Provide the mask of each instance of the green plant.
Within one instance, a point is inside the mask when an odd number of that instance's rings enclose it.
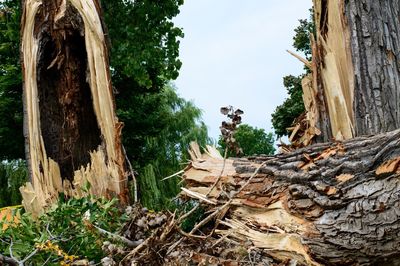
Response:
[[[126,220],[126,215],[121,212],[116,206],[117,200],[94,199],[89,197],[78,199],[71,199],[64,201],[61,196],[58,206],[36,220],[35,221],[29,213],[20,214],[20,222],[11,224],[6,230],[0,231],[0,254],[15,258],[20,261],[32,254],[27,263],[30,265],[43,265],[46,261],[48,265],[59,265],[63,263],[67,263],[66,260],[85,259],[89,261],[99,262],[106,255],[102,249],[103,241],[108,240],[105,236],[100,234],[91,224],[110,232],[114,232],[118,231]],[[4,222],[0,222],[0,228],[2,228]]]
[[[291,127],[295,119],[301,115],[305,110],[303,99],[303,94],[301,82],[304,75],[296,76],[289,75],[284,77],[284,85],[286,88],[289,96],[284,102],[284,103],[277,107],[272,116],[272,123],[275,130],[275,133],[279,138],[288,134],[287,128]]]
[[[161,100],[158,109],[163,115],[161,120],[168,125],[155,136],[147,136],[145,148],[142,152],[141,157],[145,160],[136,162],[136,168],[138,172],[137,178],[139,183],[141,204],[151,209],[158,210],[168,208],[170,204],[170,199],[176,196],[179,191],[179,180],[177,177],[162,181],[162,179],[175,173],[181,170],[183,166],[189,159],[188,150],[191,141],[197,141],[201,147],[211,143],[207,133],[207,128],[201,120],[201,110],[195,106],[192,102],[187,101],[180,97],[172,86],[168,86],[162,91]]]
[[[283,80],[284,87],[287,89],[288,97],[282,104],[277,107],[272,115],[272,123],[277,137],[287,136],[288,134],[287,128],[291,127],[296,118],[300,116],[305,111],[302,94],[303,95],[301,82],[305,74],[307,74],[311,71],[305,67],[305,73],[298,76],[289,75],[284,77]],[[303,53],[307,60],[312,60],[312,52],[310,39],[310,35],[315,33],[315,26],[313,16],[313,9],[310,9],[310,19],[300,19],[299,21],[300,25],[294,30],[295,34],[293,38],[293,47],[299,52]]]

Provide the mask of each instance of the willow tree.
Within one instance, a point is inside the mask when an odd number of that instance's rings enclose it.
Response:
[[[26,209],[36,213],[55,201],[61,192],[69,196],[80,196],[87,193],[99,196],[118,196],[123,205],[128,203],[127,176],[124,151],[121,142],[122,123],[118,122],[115,112],[115,107],[108,60],[108,50],[99,0],[22,0],[23,12],[21,26],[21,56],[24,86],[24,127],[26,143],[26,150],[31,182],[21,189]]]

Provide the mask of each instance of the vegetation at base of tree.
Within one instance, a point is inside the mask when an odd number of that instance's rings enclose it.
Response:
[[[26,265],[71,265],[67,263],[68,259],[85,259],[99,263],[102,258],[106,256],[105,252],[102,249],[103,242],[107,240],[105,236],[100,234],[89,225],[92,224],[109,232],[118,232],[127,219],[127,215],[118,209],[116,200],[106,200],[102,199],[96,200],[90,197],[78,199],[60,200],[58,206],[39,218],[38,220],[34,220],[29,213],[21,214],[19,209],[20,222],[16,223],[12,222],[6,230],[0,230],[0,254],[10,257],[10,248],[15,259],[22,260],[30,255],[36,248],[37,252],[27,261]],[[0,222],[1,229],[8,222]]]
[[[272,123],[277,137],[288,136],[287,128],[291,127],[296,118],[300,116],[305,110],[302,96],[303,94],[301,82],[305,74],[308,74],[310,70],[305,67],[305,73],[298,76],[289,75],[284,77],[283,80],[284,87],[287,89],[288,97],[282,104],[277,107],[272,115]],[[299,21],[300,25],[295,29],[295,35],[293,38],[293,47],[299,52],[303,53],[307,60],[312,60],[312,54],[310,36],[311,34],[315,34],[315,27],[313,17],[313,10],[310,9],[310,19],[300,19]]]
[[[14,209],[13,214],[16,220],[12,221],[0,220],[0,263],[3,255],[20,263],[24,261],[23,265],[118,265],[113,263],[121,262],[132,249],[150,237],[161,228],[164,222],[170,222],[166,213],[158,213],[138,205],[129,206],[123,210],[119,208],[117,199],[96,199],[90,196],[79,199],[73,199],[65,200],[61,194],[58,204],[45,214],[35,219],[28,213],[23,213],[22,208]],[[180,227],[183,231],[188,232],[206,216],[203,207],[198,208],[181,222]],[[179,202],[172,211],[179,217],[186,214],[199,203],[193,200]],[[6,229],[1,230],[5,225]]]
[[[142,200],[149,208],[156,209],[162,208],[168,203],[167,199],[172,197],[179,191],[176,178],[161,183],[161,179],[181,169],[187,157],[186,150],[190,141],[197,141],[202,145],[208,142],[207,129],[201,119],[201,111],[192,103],[180,98],[170,84],[178,75],[182,64],[179,58],[179,39],[183,37],[183,30],[173,24],[172,20],[178,13],[183,0],[138,0],[134,1],[114,0],[101,0],[105,23],[109,39],[111,72],[116,99],[117,113],[120,120],[124,123],[123,133],[123,142],[130,160],[137,175]],[[0,160],[11,160],[24,158],[22,91],[21,69],[19,59],[20,18],[21,13],[19,0],[7,0],[0,2]]]
[[[234,133],[234,138],[240,148],[241,148],[243,156],[260,155],[270,155],[274,154],[275,150],[274,145],[274,137],[272,133],[266,133],[264,129],[258,129],[246,124],[243,124],[238,127]],[[226,148],[226,144],[221,136],[218,142],[220,147],[220,151],[223,155]],[[233,151],[228,150],[227,157],[235,157],[236,153]]]

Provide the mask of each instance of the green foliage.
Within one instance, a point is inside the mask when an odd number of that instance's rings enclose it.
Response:
[[[172,18],[179,14],[179,7],[183,4],[183,0],[163,0],[159,1],[149,0],[122,1],[120,0],[103,0],[102,4],[104,11],[105,22],[108,28],[111,41],[111,64],[113,71],[113,81],[118,83],[122,82],[129,81],[129,87],[134,87],[141,90],[151,89],[153,91],[160,91],[169,80],[173,80],[177,78],[181,63],[178,58],[179,54],[179,43],[178,38],[184,37],[181,29],[176,27],[172,21]],[[115,86],[120,90],[125,89]]]
[[[274,154],[275,150],[274,145],[274,137],[272,133],[266,133],[264,129],[254,128],[246,124],[241,124],[234,133],[234,137],[239,146],[242,150],[244,156],[259,155],[270,155]],[[225,152],[226,145],[221,136],[218,143],[219,144],[221,152]],[[236,155],[232,151],[228,151],[228,157]]]
[[[0,5],[0,160],[9,159],[18,159],[24,157],[23,121],[22,102],[22,86],[21,69],[19,61],[19,33],[20,17],[19,0],[4,0]]]
[[[20,260],[24,259],[36,249],[39,244],[43,244],[49,241],[53,246],[58,245],[66,254],[76,256],[82,259],[86,258],[90,261],[94,261],[98,263],[105,255],[101,248],[103,243],[106,239],[87,224],[93,224],[109,232],[115,232],[121,228],[126,219],[126,215],[122,214],[116,207],[116,200],[109,201],[105,200],[95,200],[91,198],[83,198],[81,199],[71,199],[65,202],[61,200],[56,208],[41,217],[36,221],[28,214],[22,214],[20,223],[9,226],[6,230],[0,231],[0,254],[10,256],[10,245],[13,253],[13,256]],[[49,251],[39,250],[28,262],[29,265],[43,265],[47,261],[48,265],[60,265],[62,258],[53,251]],[[87,221],[83,219],[84,215],[90,214]],[[2,227],[2,223],[0,223],[0,228]]]
[[[296,50],[304,53],[304,54],[308,60],[311,60],[312,52],[310,38],[310,34],[313,34],[315,37],[315,29],[313,9],[310,9],[310,16],[309,20],[305,19],[300,19],[299,21],[300,25],[293,31],[295,31],[295,35],[293,38],[293,45]]]
[[[115,88],[118,116],[125,125],[123,131],[123,142],[136,170],[142,171],[138,168],[145,168],[155,155],[148,151],[153,149],[149,145],[149,138],[156,138],[165,132],[166,128],[170,128],[168,118],[165,117],[165,110],[170,102],[164,100],[164,89],[170,81],[176,79],[182,63],[179,59],[179,38],[183,37],[183,31],[174,25],[172,18],[179,14],[179,7],[183,4],[183,0],[163,0],[159,1],[149,0],[125,1],[117,0],[104,0],[103,5],[105,22],[107,26],[111,43],[111,58],[112,80]]]
[[[288,97],[284,102],[284,103],[278,106],[272,115],[272,123],[277,137],[287,136],[288,134],[287,128],[291,127],[294,120],[302,114],[305,110],[302,94],[303,94],[302,89],[301,82],[304,76],[304,74],[297,76],[298,77],[290,75],[283,78],[283,82],[288,92]],[[299,19],[300,25],[295,30],[295,35],[293,38],[293,45],[298,52],[303,52],[307,59],[311,60],[312,54],[310,38],[310,34],[315,34],[315,26],[313,18],[313,10],[310,8],[310,19]],[[307,74],[309,73],[309,69],[305,68]]]
[[[183,231],[188,233],[200,222],[205,218],[206,214],[204,209],[200,205],[194,212],[185,219],[182,222],[180,226]],[[193,201],[191,200],[183,204],[179,204],[177,207],[178,213],[178,215],[185,215],[199,204],[199,202]]]
[[[5,161],[0,163],[0,208],[2,207],[9,206],[20,205],[22,200],[21,195],[19,191],[19,187],[24,184],[27,180],[28,175],[26,166],[24,161],[20,160],[14,160],[9,162]]]
[[[275,111],[272,115],[272,123],[275,130],[276,137],[281,137],[288,134],[287,128],[291,127],[295,119],[302,114],[305,110],[303,99],[302,97],[303,93],[302,88],[301,81],[303,77],[302,75],[297,77],[291,75],[284,77],[284,85],[287,89],[289,97],[285,100],[283,104],[277,107]]]
[[[178,179],[174,178],[163,181],[160,180],[182,169],[182,164],[188,160],[188,149],[191,141],[196,141],[203,147],[211,142],[207,133],[207,128],[201,120],[201,110],[194,106],[192,102],[189,102],[178,96],[173,87],[167,87],[162,91],[161,98],[161,103],[159,107],[163,115],[162,119],[167,126],[157,135],[153,137],[149,136],[146,139],[146,149],[143,150],[141,156],[144,158],[143,162],[144,166],[136,165],[139,172],[138,178],[141,190],[140,198],[143,204],[152,209],[161,209],[169,206],[169,199],[174,196],[179,192]]]

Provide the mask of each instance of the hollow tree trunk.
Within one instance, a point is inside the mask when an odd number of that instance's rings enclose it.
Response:
[[[246,249],[258,248],[278,260],[291,259],[305,265],[373,265],[379,263],[383,265],[398,265],[400,259],[400,130],[371,137],[362,137],[342,142],[319,144],[300,149],[288,154],[281,154],[271,157],[257,157],[242,159],[227,159],[224,164],[223,157],[208,154],[200,157],[199,152],[193,153],[193,163],[185,170],[184,179],[187,184],[183,194],[201,201],[207,210],[221,209],[221,213],[217,215],[220,225],[215,232],[223,239],[250,241],[251,246]],[[221,180],[210,193],[210,189],[219,178]]]
[[[44,207],[54,203],[61,192],[69,196],[81,196],[87,193],[99,196],[118,196],[123,205],[128,202],[127,185],[127,177],[125,169],[125,158],[121,144],[121,133],[122,125],[116,117],[114,101],[110,77],[107,46],[101,18],[100,4],[98,0],[26,0],[22,2],[23,12],[21,27],[21,52],[24,83],[24,104],[26,151],[31,182],[21,189],[26,209],[34,213],[39,213]],[[89,181],[91,187],[87,190],[86,185]]]
[[[319,142],[324,142],[334,138],[338,140],[349,139],[353,137],[387,132],[400,127],[400,1],[372,0],[359,1],[355,0],[314,0],[314,9],[316,32],[312,39],[313,56],[312,73],[303,81],[304,99],[308,113],[309,133],[304,139],[308,140],[313,137]],[[310,143],[302,140],[306,144]]]

